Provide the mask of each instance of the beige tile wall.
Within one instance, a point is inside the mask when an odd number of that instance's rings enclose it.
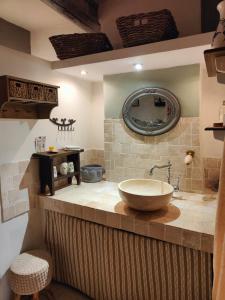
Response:
[[[23,161],[4,164],[0,166],[0,173],[1,191],[0,195],[1,203],[1,213],[2,221],[6,221],[28,211],[30,207],[35,207],[36,200],[39,187],[38,168],[36,160],[27,161]]]
[[[10,163],[4,164],[0,166],[0,186],[1,220],[4,222],[26,212],[31,208],[36,208],[38,204],[38,196],[40,188],[39,179],[38,159],[31,159],[31,161],[28,160],[24,161]],[[100,150],[90,149],[81,154],[81,165],[92,164],[97,164],[104,165],[104,151]]]
[[[215,158],[203,158],[203,162],[204,178],[204,185],[206,189],[211,189],[209,190],[217,191],[218,190],[219,180],[220,173],[221,159]]]
[[[94,149],[87,149],[89,150],[85,150],[80,156],[81,160],[81,166],[88,164],[99,164],[103,166],[105,165],[104,158],[104,150]]]
[[[153,137],[144,137],[133,132],[127,128],[122,119],[106,119],[104,125],[104,141],[106,176],[107,180],[117,182],[131,178],[150,178],[149,173],[151,167],[156,164],[159,165],[167,164],[169,159],[172,164],[172,184],[176,184],[178,176],[180,179],[180,188],[182,191],[197,192],[203,192],[206,183],[212,182],[212,177],[219,172],[219,162],[216,161],[216,167],[214,167],[213,160],[208,159],[202,160],[200,154],[199,120],[196,116],[192,118],[181,118],[177,125],[169,132],[159,136]],[[167,169],[156,169],[152,178],[167,181]],[[195,153],[193,163],[189,166],[184,165],[184,159],[187,150],[193,150]],[[206,173],[208,177],[206,178]]]
[[[213,158],[200,159],[199,135],[196,126],[198,126],[198,118],[186,118],[181,120],[177,126],[170,132],[158,137],[145,137],[135,134],[125,127],[122,120],[105,120],[105,150],[90,149],[81,154],[81,165],[92,164],[99,164],[106,167],[106,180],[117,182],[130,178],[150,178],[149,173],[150,167],[154,164],[165,164],[169,158],[173,165],[172,170],[172,183],[176,183],[177,176],[181,176],[180,188],[184,191],[190,191],[199,192],[211,190],[215,191],[218,189],[219,175],[221,160]],[[4,164],[0,166],[1,191],[1,213],[2,221],[6,221],[26,212],[31,208],[37,207],[39,190],[39,179],[38,160],[33,159],[30,161],[23,161],[12,163]],[[183,162],[185,151],[191,149],[195,151],[195,157],[192,166],[186,166]],[[153,178],[163,180],[167,180],[167,170],[155,170]]]

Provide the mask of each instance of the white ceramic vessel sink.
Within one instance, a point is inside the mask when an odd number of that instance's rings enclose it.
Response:
[[[118,187],[120,195],[123,201],[130,207],[137,210],[146,211],[153,211],[158,210],[167,205],[170,201],[174,190],[172,186],[165,182],[156,180],[146,179],[129,179],[131,180],[126,180],[119,183]]]

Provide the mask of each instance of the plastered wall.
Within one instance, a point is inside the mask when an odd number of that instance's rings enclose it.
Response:
[[[9,22],[1,18],[0,19],[0,45],[1,45],[17,50],[22,51],[26,53],[30,53],[31,51],[31,36],[29,31],[16,25]]]
[[[104,76],[104,91],[105,113],[105,118],[121,118],[122,107],[127,97],[133,92],[138,89],[146,87],[161,87],[170,90],[178,99],[181,105],[181,113],[183,117],[195,117],[199,116],[199,93],[200,71],[199,65],[192,65],[188,66],[184,66],[160,70],[152,70],[140,72],[135,72],[123,74]]]
[[[49,62],[36,58],[24,53],[0,46],[0,75],[11,75],[60,86],[59,93],[59,107],[52,111],[51,117],[59,117],[73,118],[77,120],[73,134],[59,134],[56,127],[47,120],[28,120],[0,119],[0,166],[17,162],[30,160],[32,154],[35,150],[34,145],[34,141],[35,137],[43,135],[47,137],[47,145],[55,145],[59,147],[66,144],[74,144],[89,149],[93,149],[93,143],[96,148],[103,148],[103,142],[99,139],[93,140],[93,136],[96,136],[93,119],[103,120],[98,110],[101,100],[97,95],[98,90],[93,90],[95,87],[89,82],[62,75],[61,74],[51,70]],[[21,250],[39,247],[43,244],[41,220],[41,213],[36,207],[27,213],[0,224],[0,299],[5,300],[9,299],[9,290],[6,279],[6,272],[13,259]],[[96,99],[94,102],[92,95],[95,94]]]
[[[225,85],[217,83],[216,77],[208,77],[205,65],[204,64],[201,66],[200,81],[200,121],[201,143],[202,144],[201,151],[203,157],[208,157],[221,158],[223,149],[223,142],[214,138],[212,131],[205,131],[204,129],[213,125],[214,122],[219,122],[219,109],[222,104],[223,100],[225,100]],[[219,138],[223,139],[223,133]]]

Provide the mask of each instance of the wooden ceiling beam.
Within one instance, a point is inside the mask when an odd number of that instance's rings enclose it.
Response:
[[[84,29],[85,31],[90,32],[99,32],[100,30],[100,24],[98,20],[98,4],[99,0],[40,0],[49,6],[65,16],[70,19]]]

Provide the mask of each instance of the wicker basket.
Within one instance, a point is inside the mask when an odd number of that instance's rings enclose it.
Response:
[[[19,80],[9,80],[9,96],[12,97],[17,98],[28,99],[28,84]]]
[[[155,12],[143,13],[129,16],[125,17],[121,17],[116,20],[118,30],[122,39],[124,47],[128,47],[157,42],[164,40],[171,39],[178,37],[179,33],[177,30],[176,24],[172,15],[170,11],[166,9]]]
[[[50,37],[49,39],[53,46],[59,59],[64,59],[82,56],[95,53],[112,50],[113,49],[111,44],[107,37],[104,33],[88,33],[78,34],[74,34],[60,35]]]
[[[43,86],[38,84],[29,83],[28,86],[29,99],[43,101],[44,99]]]

